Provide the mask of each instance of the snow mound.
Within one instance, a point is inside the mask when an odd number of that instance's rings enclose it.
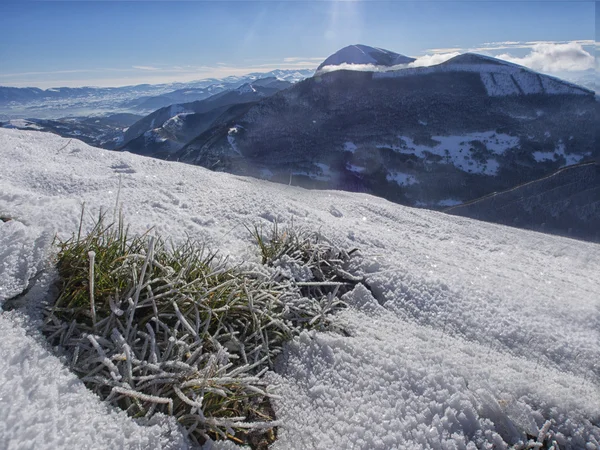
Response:
[[[77,230],[83,201],[86,206],[86,231],[101,208],[112,215],[118,198],[132,233],[153,232],[180,242],[190,235],[229,256],[232,264],[258,264],[258,254],[244,225],[291,224],[318,231],[345,248],[359,248],[360,255],[355,268],[366,280],[344,297],[350,307],[334,319],[346,334],[307,332],[288,344],[269,380],[279,385],[280,399],[274,402],[275,412],[281,423],[274,449],[506,448],[527,441],[527,435],[547,437],[547,448],[595,449],[600,447],[600,316],[598,312],[600,260],[600,246],[398,205],[367,195],[333,191],[313,191],[209,171],[203,168],[93,148],[83,143],[40,132],[0,129],[0,215],[14,219],[0,224],[0,283],[3,301],[22,291],[49,258],[51,236],[68,237]],[[185,443],[180,433],[167,421],[146,427],[100,403],[45,347],[35,331],[35,320],[16,311],[0,312],[0,441],[12,448],[137,448],[182,448]],[[38,303],[43,293],[41,287],[26,296],[28,303]]]

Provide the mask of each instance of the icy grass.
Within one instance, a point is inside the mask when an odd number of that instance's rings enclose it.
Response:
[[[130,237],[122,220],[107,226],[101,215],[91,232],[83,237],[80,232],[67,241],[58,242],[57,264],[60,293],[54,305],[48,309],[43,329],[49,340],[65,353],[69,364],[91,390],[110,403],[123,409],[131,416],[148,418],[157,413],[174,416],[193,442],[200,445],[208,439],[227,439],[261,448],[274,440],[274,417],[268,400],[272,395],[261,377],[272,365],[284,342],[307,328],[323,330],[330,328],[329,315],[345,305],[336,297],[358,281],[343,269],[351,256],[314,235],[287,230],[280,232],[276,225],[267,237],[255,226],[253,235],[259,247],[268,275],[228,268],[225,260],[191,240],[177,247],[149,234]]]

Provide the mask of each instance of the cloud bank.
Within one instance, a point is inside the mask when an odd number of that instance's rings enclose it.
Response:
[[[515,57],[508,53],[501,54],[494,56],[500,59],[525,66],[533,70],[545,72],[576,71],[582,71],[595,68],[595,60],[594,56],[584,49],[580,43],[574,42],[564,44],[548,43],[540,43],[533,46],[531,52],[522,57]]]
[[[381,66],[370,64],[354,64],[342,63],[344,64],[325,66],[318,73],[325,73],[340,70],[347,70],[371,72],[383,72],[397,70],[414,67],[425,67],[439,64],[459,55],[459,52],[451,52],[449,53],[440,53],[420,56],[416,57],[416,60],[408,64],[401,64],[393,66]]]

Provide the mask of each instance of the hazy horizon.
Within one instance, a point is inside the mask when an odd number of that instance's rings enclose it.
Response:
[[[9,2],[0,4],[0,86],[48,88],[89,86],[107,87],[192,81],[280,69],[314,69],[328,56],[343,47],[358,43],[387,49],[423,60],[425,64],[433,64],[468,51],[494,56],[550,74],[577,72],[594,68],[595,26],[598,16],[594,2],[409,2],[334,1],[278,2],[243,1],[239,2],[65,2],[44,1],[40,2]]]

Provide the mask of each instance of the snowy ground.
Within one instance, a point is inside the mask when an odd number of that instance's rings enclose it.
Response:
[[[207,171],[198,167],[103,150],[41,132],[0,129],[0,215],[15,219],[0,225],[0,303],[25,289],[27,282],[47,261],[55,232],[65,237],[77,230],[82,202],[91,216],[102,208],[112,213],[117,199],[134,231],[154,230],[178,240],[190,235],[231,256],[232,263],[259,261],[245,225],[278,221],[316,229],[345,246],[361,249],[361,268],[373,293],[360,286],[345,298],[353,306],[336,317],[351,336],[306,332],[289,344],[269,379],[278,386],[282,399],[275,402],[276,414],[282,423],[275,449],[505,448],[530,434],[537,436],[546,419],[560,448],[600,449],[600,246],[397,205],[368,195],[328,191],[314,191]],[[184,440],[166,419],[146,428],[101,404],[45,347],[35,331],[35,319],[18,310],[0,313],[0,448],[26,448],[181,448]],[[28,296],[31,301],[42,296],[47,279],[41,278]]]

